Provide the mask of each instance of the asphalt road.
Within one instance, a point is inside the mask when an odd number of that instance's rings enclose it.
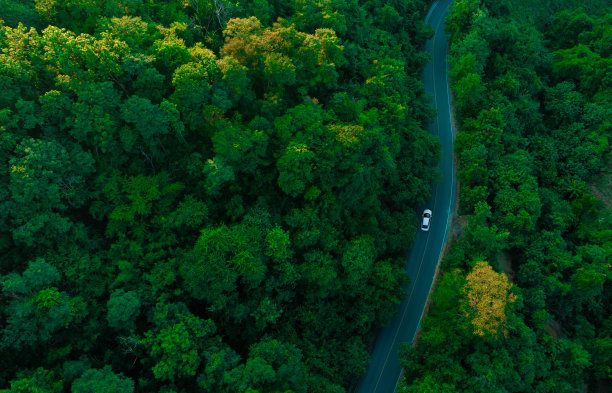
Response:
[[[432,55],[432,59],[424,70],[423,79],[426,92],[432,96],[432,105],[437,108],[437,115],[430,127],[431,133],[440,137],[442,153],[439,167],[442,174],[442,181],[434,187],[431,200],[421,210],[428,208],[432,210],[432,219],[429,232],[424,232],[419,229],[407,262],[406,270],[412,282],[407,290],[407,296],[403,303],[398,306],[398,316],[379,333],[372,355],[372,360],[366,374],[356,388],[355,393],[390,393],[394,391],[400,376],[401,368],[399,364],[398,353],[399,344],[403,342],[413,342],[431,287],[438,262],[445,243],[452,219],[455,191],[453,161],[453,132],[450,116],[450,106],[446,59],[447,41],[444,31],[444,22],[451,0],[438,0],[432,5],[425,21],[435,29],[435,36],[426,43],[426,50]]]

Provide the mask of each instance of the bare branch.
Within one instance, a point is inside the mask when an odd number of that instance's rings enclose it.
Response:
[[[149,162],[152,168],[153,172],[153,174],[156,174],[156,172],[154,164],[152,159],[144,150],[143,146],[139,144],[138,148],[141,153]]]

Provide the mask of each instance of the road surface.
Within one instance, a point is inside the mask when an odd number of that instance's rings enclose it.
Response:
[[[439,167],[442,174],[442,182],[434,186],[431,199],[421,210],[428,208],[433,212],[429,232],[424,232],[419,229],[407,262],[406,270],[412,282],[407,290],[407,297],[398,308],[398,316],[385,328],[379,333],[372,355],[372,359],[366,374],[357,387],[354,393],[389,393],[394,392],[401,370],[398,357],[398,350],[400,342],[410,342],[414,340],[433,280],[438,261],[444,246],[452,218],[454,203],[453,136],[450,115],[450,104],[446,62],[447,42],[444,30],[444,19],[447,15],[448,7],[452,0],[439,0],[433,4],[425,20],[434,28],[435,36],[426,43],[426,49],[433,57],[424,70],[423,77],[426,92],[432,96],[432,105],[437,108],[437,115],[430,127],[431,133],[440,137],[442,153]]]

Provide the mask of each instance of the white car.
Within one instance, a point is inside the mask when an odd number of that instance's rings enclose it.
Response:
[[[427,209],[425,209],[423,213],[423,219],[421,229],[424,231],[428,231],[430,227],[430,222],[432,215],[432,214],[431,210]]]

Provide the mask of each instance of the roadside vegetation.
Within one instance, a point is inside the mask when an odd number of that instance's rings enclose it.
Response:
[[[335,0],[318,1],[132,0],[0,0],[0,392],[262,392],[342,392],[364,373],[374,330],[389,320],[403,295],[405,258],[418,224],[415,207],[428,199],[439,155],[439,143],[426,130],[432,114],[420,80],[427,56],[419,50],[432,31],[422,23],[425,1]]]
[[[605,186],[609,184],[612,119],[612,11],[604,1],[587,2],[563,1],[557,2],[456,0],[446,21],[450,39],[450,79],[460,131],[456,139],[460,193],[459,213],[467,222],[442,264],[442,272],[417,347],[404,346],[401,354],[405,375],[398,392],[539,392],[598,391],[598,387],[612,382],[612,216]]]

